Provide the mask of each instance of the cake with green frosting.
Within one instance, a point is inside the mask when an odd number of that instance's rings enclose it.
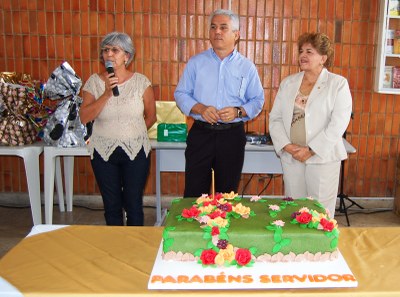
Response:
[[[163,233],[163,247],[162,256],[164,260],[187,261],[196,261],[203,265],[220,266],[250,266],[255,262],[326,261],[336,259],[338,255],[337,249],[339,232],[336,221],[329,218],[323,206],[317,201],[310,198],[293,199],[289,198],[263,198],[259,197],[241,198],[235,192],[221,194],[205,195],[198,198],[186,198],[173,200],[167,216]]]

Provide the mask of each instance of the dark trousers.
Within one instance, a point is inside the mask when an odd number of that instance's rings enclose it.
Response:
[[[244,156],[246,141],[244,126],[243,124],[224,130],[214,130],[203,127],[195,122],[189,132],[187,139],[187,147],[185,153],[186,162],[185,173],[185,184],[184,197],[198,197],[204,194],[211,194],[212,168],[214,169],[215,189],[215,193],[223,193],[233,191],[237,192],[244,160]]]
[[[95,151],[91,162],[95,177],[101,193],[104,205],[106,225],[124,226],[124,211],[126,214],[126,225],[131,226],[141,226],[144,224],[143,201],[143,193],[149,169],[150,155],[146,158],[143,147],[139,152],[134,160],[130,160],[128,156],[121,147],[117,147],[110,157],[108,161],[104,161],[102,157]]]

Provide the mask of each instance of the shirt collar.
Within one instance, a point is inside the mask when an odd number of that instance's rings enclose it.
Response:
[[[238,53],[236,49],[236,47],[231,54],[225,58],[223,59],[231,62],[234,58]],[[215,52],[213,48],[211,48],[211,50],[212,56],[220,61],[221,61],[217,54]]]

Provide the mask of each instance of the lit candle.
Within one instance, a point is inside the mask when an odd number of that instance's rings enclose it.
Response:
[[[214,174],[214,170],[212,167],[211,171],[212,169],[212,197],[214,200],[215,194],[215,185]]]

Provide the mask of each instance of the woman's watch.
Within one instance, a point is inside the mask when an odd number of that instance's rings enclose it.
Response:
[[[243,113],[240,107],[235,107],[237,110],[237,118],[242,118],[243,114]]]

